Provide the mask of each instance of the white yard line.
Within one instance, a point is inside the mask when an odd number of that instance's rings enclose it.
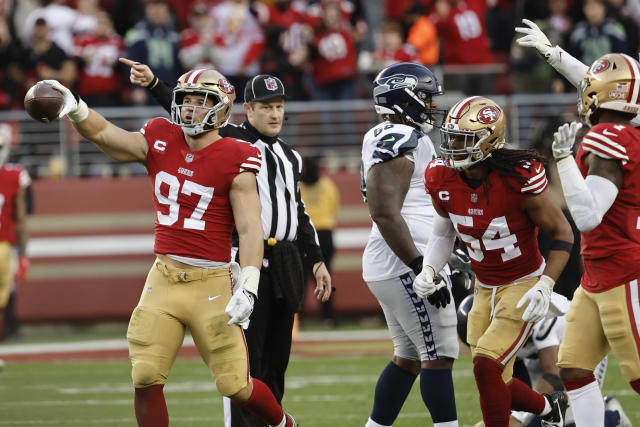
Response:
[[[75,342],[53,343],[23,344],[8,344],[0,345],[0,357],[11,355],[28,355],[58,353],[88,352],[93,351],[128,350],[127,340],[123,338],[121,339],[95,340]],[[295,341],[300,343],[309,342],[336,341],[358,341],[381,340],[390,338],[388,331],[383,329],[377,330],[360,330],[338,331],[316,331],[300,332]],[[186,336],[184,341],[183,346],[194,346],[193,340],[190,336]]]

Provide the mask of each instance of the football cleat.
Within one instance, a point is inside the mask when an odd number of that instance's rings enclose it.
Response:
[[[605,409],[611,411],[617,412],[620,417],[620,421],[617,427],[632,427],[632,423],[624,411],[620,402],[615,395],[609,395],[604,398],[605,404]]]
[[[547,414],[541,417],[541,427],[560,427],[564,426],[565,416],[566,410],[569,405],[568,396],[565,391],[557,391],[552,393],[543,395],[548,401],[551,406],[551,411]]]

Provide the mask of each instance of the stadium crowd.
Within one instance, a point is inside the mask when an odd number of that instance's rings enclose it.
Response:
[[[417,62],[427,66],[442,65],[450,74],[447,86],[465,92],[499,93],[569,91],[564,81],[552,78],[552,71],[538,60],[535,54],[512,43],[515,26],[522,16],[533,18],[554,44],[558,44],[585,64],[607,52],[619,52],[637,56],[639,39],[640,2],[633,0],[418,0],[377,1],[347,0],[27,0],[20,1],[0,0],[0,109],[21,109],[25,90],[41,79],[56,79],[73,89],[95,106],[134,105],[153,104],[144,89],[131,87],[128,81],[128,69],[117,62],[122,55],[150,66],[159,78],[173,85],[177,76],[187,69],[216,68],[240,89],[253,74],[267,73],[279,76],[288,88],[291,100],[336,100],[369,97],[370,81],[379,70],[397,61]]]

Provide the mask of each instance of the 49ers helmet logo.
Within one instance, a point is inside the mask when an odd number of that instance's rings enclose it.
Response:
[[[494,106],[486,106],[479,111],[477,117],[478,121],[484,124],[488,124],[496,122],[500,117],[500,110]]]
[[[219,78],[218,85],[220,89],[224,92],[228,94],[233,93],[234,89],[233,85],[230,84],[229,81],[223,78]]]
[[[610,67],[610,61],[606,59],[600,59],[593,64],[590,71],[594,74],[602,72],[606,70]]]

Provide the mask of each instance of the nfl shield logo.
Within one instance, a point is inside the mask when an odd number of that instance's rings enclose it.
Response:
[[[266,87],[269,90],[274,91],[278,90],[278,84],[276,80],[274,78],[270,77],[264,80]]]
[[[192,153],[188,153],[185,158],[185,160],[187,163],[191,163],[194,159],[194,155]]]
[[[476,203],[478,202],[478,195],[475,193],[471,193],[470,200],[471,198],[471,202]]]

